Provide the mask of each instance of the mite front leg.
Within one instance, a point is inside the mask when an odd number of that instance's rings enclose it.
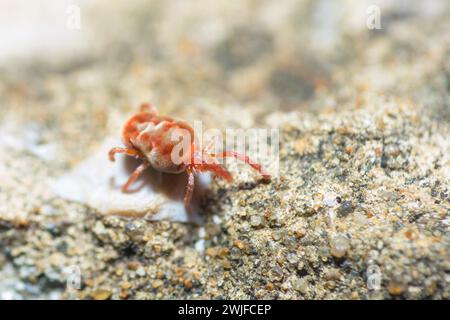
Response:
[[[156,116],[158,112],[157,111],[156,107],[149,103],[141,103],[140,108],[140,112],[149,113],[150,113]]]
[[[125,185],[123,185],[122,190],[122,192],[128,192],[129,187],[133,184],[142,173],[149,167],[150,167],[150,163],[148,161],[144,161],[141,165],[139,165],[136,169],[131,175]]]
[[[246,163],[252,167],[254,169],[260,173],[265,180],[270,180],[271,176],[271,175],[264,171],[264,170],[261,164],[253,163],[248,156],[243,155],[238,153],[234,151],[225,151],[221,153],[216,155],[212,155],[218,158],[232,157],[240,160]]]
[[[132,149],[119,147],[115,147],[109,151],[109,157],[110,161],[115,161],[115,154],[118,153],[125,153],[126,155],[138,158],[144,158],[143,154],[140,152],[136,150]]]
[[[200,171],[209,171],[220,177],[224,179],[228,182],[232,182],[233,180],[231,173],[218,163],[205,163],[198,166],[198,167]]]
[[[193,171],[192,170],[188,170],[188,182],[186,187],[186,191],[185,195],[184,200],[185,205],[188,206],[191,200],[193,193],[195,185],[195,176]]]

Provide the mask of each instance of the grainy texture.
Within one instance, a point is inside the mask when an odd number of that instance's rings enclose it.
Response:
[[[371,31],[351,24],[352,7],[342,4],[343,12],[322,19],[330,24],[315,22],[314,13],[324,11],[312,1],[246,2],[216,1],[199,9],[198,5],[135,1],[109,8],[110,17],[102,19],[104,7],[94,5],[87,10],[88,17],[95,17],[93,50],[72,58],[50,61],[43,59],[2,66],[0,73],[0,146],[0,298],[165,299],[184,298],[317,299],[450,298],[449,174],[450,170],[450,70],[449,7],[444,1],[435,13],[405,12],[393,4],[382,11],[383,29]],[[151,101],[166,114],[188,120],[201,120],[208,128],[253,127],[280,128],[280,175],[267,184],[256,182],[252,170],[243,166],[229,166],[236,178],[234,184],[216,180],[203,200],[204,226],[164,221],[157,222],[100,215],[91,208],[57,198],[47,184],[93,153],[106,136],[119,135],[120,124],[143,101]],[[80,290],[67,289],[68,268],[79,267],[82,277]],[[367,283],[374,269],[381,279],[380,290],[370,290]],[[111,16],[121,17],[119,24],[110,26]],[[319,37],[325,33],[331,36],[328,42]]]

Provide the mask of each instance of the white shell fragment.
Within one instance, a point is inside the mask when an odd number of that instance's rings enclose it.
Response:
[[[116,162],[111,162],[108,158],[108,151],[113,147],[122,146],[121,141],[114,139],[107,139],[95,154],[61,177],[51,183],[51,187],[56,195],[68,200],[84,203],[96,209],[103,214],[112,214],[130,217],[144,217],[150,220],[157,220],[168,219],[174,221],[200,223],[202,219],[199,214],[199,196],[202,192],[211,182],[210,174],[201,174],[197,176],[195,189],[191,204],[186,210],[183,201],[187,179],[186,174],[166,174],[149,169],[130,187],[130,191],[126,193],[121,191],[121,187],[141,162],[141,161],[116,153]]]

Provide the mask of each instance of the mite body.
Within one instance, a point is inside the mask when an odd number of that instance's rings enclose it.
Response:
[[[262,175],[265,180],[270,180],[270,175],[264,171],[261,165],[252,162],[248,157],[232,151],[225,151],[218,154],[209,153],[210,145],[200,151],[195,141],[195,133],[191,126],[186,122],[158,115],[156,108],[149,104],[142,104],[139,112],[128,119],[125,123],[122,130],[122,141],[126,147],[117,147],[110,150],[109,155],[110,160],[114,161],[115,153],[123,153],[143,160],[142,164],[137,167],[121,190],[125,193],[133,183],[147,168],[151,167],[157,171],[176,174],[187,172],[188,176],[188,182],[184,199],[187,206],[190,202],[194,188],[195,174],[202,172],[209,171],[231,182],[233,180],[231,173],[220,164],[218,159],[229,157],[234,157],[248,164]]]

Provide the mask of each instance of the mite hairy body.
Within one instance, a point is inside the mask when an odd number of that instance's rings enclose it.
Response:
[[[226,151],[215,154],[210,152],[211,144],[200,150],[195,141],[195,134],[193,128],[186,122],[159,115],[155,107],[145,102],[140,106],[140,111],[129,118],[125,123],[122,130],[122,140],[125,146],[112,148],[109,152],[110,161],[114,161],[116,153],[122,153],[143,160],[142,164],[138,166],[123,186],[121,191],[126,192],[129,188],[144,171],[150,167],[157,171],[175,174],[186,172],[188,176],[188,181],[184,201],[186,205],[190,204],[195,182],[195,174],[208,171],[230,182],[233,180],[231,173],[219,163],[218,158],[233,157],[246,163],[259,172],[265,180],[270,180],[270,174],[266,173],[260,164],[254,163],[246,156],[233,151]],[[179,150],[184,151],[180,154]]]

